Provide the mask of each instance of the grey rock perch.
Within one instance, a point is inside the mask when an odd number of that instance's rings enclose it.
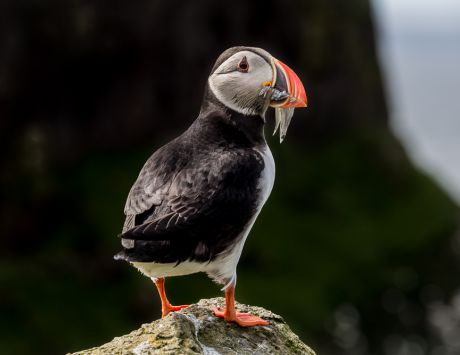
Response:
[[[225,303],[223,298],[215,298],[211,299],[204,299],[186,309],[177,312],[171,313],[166,317],[141,326],[141,328],[121,337],[117,337],[104,345],[75,353],[96,355],[107,354],[133,354],[137,355],[152,354],[203,354],[207,355],[264,354],[297,354],[316,355],[313,351],[298,338],[280,316],[262,308],[237,304],[238,311],[253,313],[269,321],[270,325],[247,328],[242,328],[234,324],[227,323],[223,320],[212,315],[210,308],[214,306],[223,307]]]

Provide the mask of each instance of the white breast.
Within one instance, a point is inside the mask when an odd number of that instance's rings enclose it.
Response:
[[[262,193],[261,196],[261,204],[259,208],[261,209],[264,204],[268,198],[272,190],[274,184],[275,174],[275,163],[270,148],[266,145],[264,151],[259,151],[263,157],[265,167],[262,173],[261,178],[259,183],[259,187]]]

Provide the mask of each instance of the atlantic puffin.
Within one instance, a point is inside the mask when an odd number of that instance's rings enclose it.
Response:
[[[227,49],[218,58],[207,81],[199,115],[187,130],[175,139],[160,148],[147,160],[129,193],[124,210],[126,217],[120,238],[123,250],[114,256],[116,260],[126,260],[155,283],[162,302],[162,316],[186,307],[171,305],[166,296],[164,283],[166,277],[204,272],[216,282],[224,285],[227,306],[223,309],[213,308],[214,315],[244,327],[269,324],[266,320],[251,314],[237,312],[233,303],[237,276],[236,269],[246,239],[257,217],[270,194],[274,183],[275,173],[274,159],[264,137],[265,113],[270,106],[276,108],[276,129],[280,128],[280,142],[284,139],[294,108],[307,106],[307,97],[302,83],[293,70],[263,49],[239,46]]]

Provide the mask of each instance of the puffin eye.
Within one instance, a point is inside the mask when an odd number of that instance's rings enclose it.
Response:
[[[248,72],[249,66],[246,56],[244,56],[239,63],[237,67],[237,70],[241,72],[246,73]]]

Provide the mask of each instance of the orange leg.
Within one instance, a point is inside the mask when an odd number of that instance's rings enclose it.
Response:
[[[259,325],[267,325],[270,323],[257,316],[247,313],[236,312],[234,301],[235,301],[234,292],[235,294],[235,285],[231,285],[226,288],[226,309],[219,309],[216,307],[211,308],[217,317],[224,318],[228,322],[234,322],[243,327],[249,327]]]
[[[164,317],[170,313],[171,312],[177,311],[188,307],[188,305],[175,306],[171,305],[168,299],[167,298],[165,291],[164,282],[165,284],[165,278],[159,278],[154,280],[156,286],[161,299],[162,307],[162,317]]]

